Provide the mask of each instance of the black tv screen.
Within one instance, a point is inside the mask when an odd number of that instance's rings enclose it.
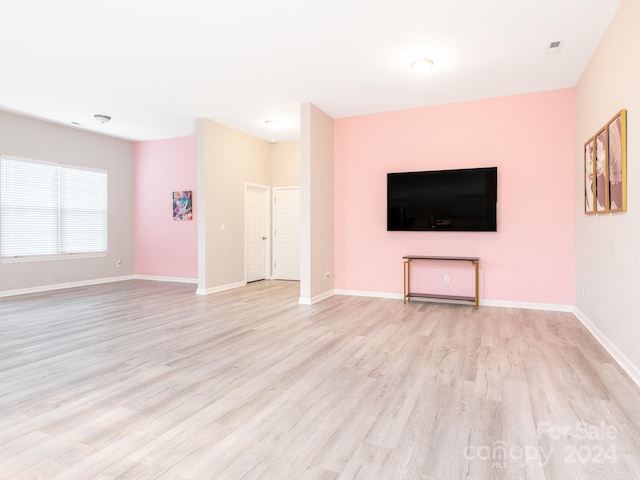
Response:
[[[387,231],[496,231],[497,175],[497,167],[394,173],[387,173]]]

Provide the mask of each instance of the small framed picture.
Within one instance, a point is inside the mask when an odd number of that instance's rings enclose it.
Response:
[[[192,220],[193,216],[192,211],[192,191],[177,191],[172,193],[173,205],[173,220],[175,221]]]

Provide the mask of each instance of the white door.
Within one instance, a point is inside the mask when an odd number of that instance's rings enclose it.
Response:
[[[246,281],[249,282],[266,279],[266,266],[269,260],[267,255],[268,249],[267,233],[269,221],[268,200],[269,187],[247,185],[245,197],[245,229]]]
[[[274,194],[274,278],[285,280],[300,280],[300,188],[276,188]]]

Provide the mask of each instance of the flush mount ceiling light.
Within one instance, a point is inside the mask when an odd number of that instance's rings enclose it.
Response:
[[[95,114],[94,116],[95,120],[102,124],[104,124],[108,123],[111,119],[111,117],[107,115],[103,114]]]
[[[430,70],[433,66],[434,64],[433,60],[426,58],[421,58],[423,59],[418,59],[412,62],[411,66],[412,66],[413,70],[419,73],[425,73]]]
[[[280,122],[278,120],[270,119],[265,121],[265,125],[270,128],[274,128],[279,126]]]

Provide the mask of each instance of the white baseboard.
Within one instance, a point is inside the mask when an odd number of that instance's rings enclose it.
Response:
[[[126,276],[112,277],[90,280],[47,285],[13,290],[0,291],[0,297],[5,297],[35,293],[39,293],[64,289],[88,286],[109,283],[136,279],[134,275],[128,275]]]
[[[480,306],[491,306],[505,308],[512,308],[536,310],[547,311],[568,312],[573,314],[575,307],[571,305],[538,303],[524,302],[496,301],[492,300],[482,300],[478,301]]]
[[[162,276],[140,275],[134,275],[135,279],[144,280],[158,281],[165,282],[188,283],[197,284],[197,278],[170,277]]]
[[[318,295],[311,298],[307,297],[300,297],[298,303],[298,304],[303,305],[312,305],[328,298],[335,295],[335,290],[330,290]]]
[[[246,286],[248,282],[241,281],[243,282],[238,282],[230,284],[214,287],[207,289],[198,288],[196,291],[196,295],[207,295],[221,292],[229,290]]]
[[[403,300],[403,294],[399,293],[380,292],[374,291],[364,291],[346,290],[338,289],[334,291],[338,295],[353,296],[372,297],[377,298],[398,299]]]
[[[622,352],[614,344],[587,316],[576,307],[575,306],[573,312],[579,320],[602,346],[613,358],[638,386],[640,386],[640,369]]]
[[[523,302],[514,302],[487,300],[479,299],[480,306],[490,306],[508,308],[516,308],[549,311],[574,312],[574,307],[570,305],[552,304],[543,304]],[[403,293],[385,292],[346,290],[339,289],[334,292],[339,295],[356,296],[370,297],[403,300]],[[427,302],[431,301],[441,303],[462,303],[437,299],[428,299],[416,298],[411,301],[422,301]]]

